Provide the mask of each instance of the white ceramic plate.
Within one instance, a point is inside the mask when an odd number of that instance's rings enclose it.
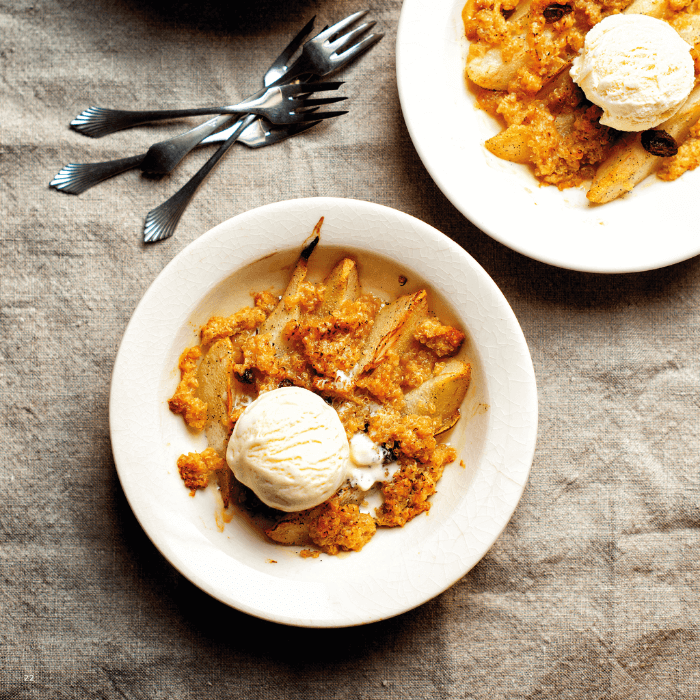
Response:
[[[669,184],[650,176],[626,197],[602,206],[589,205],[583,188],[560,191],[553,187],[540,187],[526,166],[509,163],[493,156],[482,146],[485,140],[500,130],[495,120],[477,107],[462,78],[468,46],[460,15],[465,0],[404,0],[397,36],[397,76],[400,99],[405,121],[418,153],[434,181],[455,207],[488,235],[524,255],[560,267],[582,271],[612,273],[656,269],[700,254],[700,236],[698,230],[700,168]]]
[[[536,439],[537,405],[534,372],[523,334],[506,300],[484,270],[460,247],[433,228],[405,214],[374,204],[344,199],[322,198],[294,200],[266,206],[233,218],[195,240],[162,271],[139,304],[127,328],[114,367],[110,400],[110,426],[113,451],[120,480],[134,513],[157,548],[189,580],[224,603],[261,618],[297,626],[332,627],[362,624],[393,616],[425,602],[456,582],[482,557],[505,526],[519,500],[529,472]],[[284,287],[302,244],[320,217],[325,216],[320,243],[311,257],[310,278],[320,278],[346,252],[357,258],[363,289],[390,297],[427,286],[432,307],[447,321],[459,324],[469,334],[464,350],[473,364],[473,383],[462,407],[462,417],[448,439],[459,451],[458,463],[447,468],[429,514],[418,517],[401,529],[381,530],[359,553],[304,559],[298,555],[300,548],[280,546],[268,540],[238,516],[223,526],[219,496],[213,486],[191,498],[179,477],[175,463],[180,453],[204,449],[205,439],[188,432],[181,418],[169,412],[167,402],[178,382],[177,360],[184,348],[197,342],[197,328],[213,314],[226,315],[251,302],[250,291]],[[409,279],[404,288],[398,284],[401,273]]]

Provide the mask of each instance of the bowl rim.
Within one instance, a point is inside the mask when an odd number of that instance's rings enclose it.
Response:
[[[521,329],[504,296],[481,266],[462,248],[435,228],[405,213],[375,203],[342,198],[322,197],[286,200],[263,206],[228,219],[190,243],[162,270],[144,294],[127,325],[113,368],[109,405],[111,441],[117,472],[129,505],[152,543],[182,575],[214,598],[248,614],[282,624],[306,627],[340,627],[370,623],[408,611],[441,593],[466,574],[488,550],[508,522],[523,493],[533,459],[537,433],[537,389],[532,361]],[[490,446],[489,459],[504,463],[485,465],[476,470],[476,487],[484,490],[483,500],[470,513],[453,513],[445,532],[429,534],[438,551],[411,553],[416,570],[399,592],[387,593],[386,586],[400,578],[407,562],[392,562],[382,574],[371,573],[370,582],[353,580],[354,571],[341,563],[363,555],[355,552],[330,564],[350,574],[330,587],[327,582],[297,581],[280,591],[279,576],[259,572],[207,544],[181,517],[154,500],[148,488],[162,479],[162,459],[150,431],[158,429],[161,408],[150,405],[158,384],[142,361],[149,356],[162,363],[166,353],[156,346],[153,356],[143,330],[160,337],[185,323],[193,305],[220,281],[234,275],[248,265],[281,250],[297,249],[315,224],[301,226],[301,217],[310,222],[320,214],[326,217],[320,245],[370,246],[375,255],[388,251],[405,256],[411,269],[436,270],[436,261],[451,283],[473,282],[474,288],[463,293],[470,303],[474,321],[483,324],[489,340],[487,363],[499,372],[498,380],[512,395],[502,399],[504,410],[493,404],[488,425],[501,444]],[[303,588],[326,597],[318,609],[300,611],[294,598]],[[378,227],[392,227],[393,235],[382,242],[374,233]],[[478,523],[478,542],[465,528]],[[510,364],[507,371],[497,365],[505,357]],[[346,599],[329,589],[340,586]],[[375,589],[372,597],[363,589],[369,584]],[[125,408],[137,404],[136,417]],[[334,217],[346,227],[333,228]],[[423,255],[427,244],[431,245],[431,255]],[[238,267],[230,268],[232,258],[239,261]],[[487,474],[498,483],[486,483]],[[167,477],[179,482],[176,472]],[[180,298],[168,297],[176,291]]]

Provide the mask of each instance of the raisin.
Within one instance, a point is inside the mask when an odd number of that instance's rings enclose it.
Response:
[[[653,155],[664,157],[668,157],[676,155],[678,151],[678,145],[673,137],[664,130],[656,129],[650,129],[643,132],[641,136],[641,143],[644,149]]]
[[[382,455],[383,460],[383,464],[388,464],[397,460],[399,456],[399,450],[395,447],[395,443],[391,447],[387,444],[380,446],[380,450]]]
[[[407,282],[407,278],[403,275],[400,275],[398,279],[399,283],[400,286],[404,286]]]
[[[573,11],[572,6],[567,4],[553,3],[544,8],[543,15],[547,23],[552,23],[558,21],[563,17]]]
[[[504,19],[508,20],[513,13],[515,12],[515,8],[511,8],[507,9],[505,8],[501,8],[500,12]]]
[[[254,376],[252,368],[246,368],[243,373],[236,373],[236,377],[241,383],[246,384],[252,384],[254,381]]]

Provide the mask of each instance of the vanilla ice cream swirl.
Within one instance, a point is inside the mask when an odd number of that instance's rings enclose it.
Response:
[[[227,448],[226,459],[236,478],[251,489],[268,506],[287,512],[304,510],[322,503],[335,493],[347,478],[350,466],[349,445],[344,428],[336,411],[318,395],[300,387],[286,387],[263,393],[249,405],[236,423]]]
[[[615,14],[605,18],[587,33],[583,49],[573,62],[570,73],[573,79],[582,89],[589,100],[604,110],[599,123],[623,131],[643,131],[657,126],[676,113],[691,92],[695,82],[694,63],[690,53],[691,48],[667,22],[647,16]]]

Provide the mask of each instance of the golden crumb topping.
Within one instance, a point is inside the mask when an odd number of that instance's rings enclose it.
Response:
[[[192,347],[185,350],[180,356],[178,366],[181,373],[181,378],[174,394],[168,402],[170,410],[174,413],[182,415],[187,425],[195,430],[200,431],[204,429],[207,417],[207,404],[194,394],[199,386],[197,375],[197,362],[203,353],[199,347]]]
[[[200,329],[201,345],[206,346],[217,340],[234,335],[245,330],[252,330],[258,327],[267,317],[263,309],[246,307],[226,318],[216,316],[212,318]]]
[[[253,294],[254,303],[255,307],[260,309],[264,312],[266,317],[270,315],[279,302],[279,297],[269,290],[258,292]]]
[[[656,174],[660,179],[669,181],[674,180],[681,176],[685,172],[697,168],[700,163],[700,121],[691,128],[689,138],[680,145],[676,155],[668,158],[664,158]]]
[[[417,329],[414,336],[418,341],[424,344],[436,353],[440,357],[450,356],[455,354],[461,346],[465,338],[464,333],[452,327],[441,324],[439,320],[435,318],[429,318],[422,323]]]
[[[437,445],[437,441],[434,436],[436,428],[435,419],[430,416],[404,415],[397,411],[386,409],[378,412],[369,419],[368,435],[375,443],[395,445],[401,453],[408,457],[424,461],[430,458]]]
[[[353,504],[341,505],[336,498],[332,498],[321,507],[318,516],[312,520],[309,526],[309,532],[312,542],[325,552],[331,554],[336,554],[340,551],[360,551],[365,544],[369,541],[376,531],[376,526],[373,518],[369,514],[360,513],[358,506]]]
[[[434,451],[428,463],[422,464],[414,460],[404,460],[401,469],[395,474],[393,479],[382,486],[384,501],[383,505],[377,509],[377,525],[389,527],[401,527],[421,513],[429,510],[431,505],[428,499],[436,490],[436,484],[441,477],[445,466],[456,459],[456,451],[451,447],[441,444]]]
[[[339,371],[347,372],[357,363],[365,341],[372,327],[374,316],[379,306],[379,300],[371,296],[365,296],[355,301],[346,301],[337,309],[327,316],[319,318],[315,315],[306,315],[294,331],[294,340],[301,344],[302,352],[318,375],[334,378]]]
[[[201,453],[189,453],[178,458],[177,465],[179,473],[186,486],[191,490],[202,489],[206,487],[212,474],[218,470],[228,469],[226,461],[216,453],[214,449],[208,447]]]

